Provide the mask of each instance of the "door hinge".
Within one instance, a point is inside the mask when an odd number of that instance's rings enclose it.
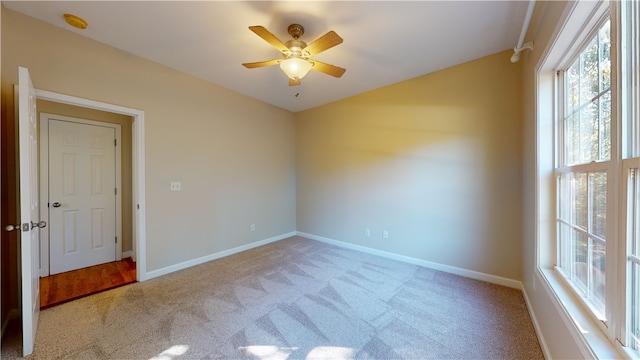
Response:
[[[114,139],[114,146],[117,146],[117,139]]]
[[[117,245],[117,235],[115,238],[115,242]]]
[[[117,195],[117,188],[114,188],[114,194]]]

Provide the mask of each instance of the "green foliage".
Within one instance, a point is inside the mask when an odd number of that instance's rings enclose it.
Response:
[[[566,165],[584,164],[594,161],[605,161],[610,159],[611,153],[611,93],[610,24],[608,20],[565,73],[565,115],[564,141],[566,152],[565,160]]]

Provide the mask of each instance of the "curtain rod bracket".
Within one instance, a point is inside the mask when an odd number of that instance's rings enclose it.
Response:
[[[533,41],[531,41],[524,44],[520,47],[519,48],[517,47],[513,49],[514,53],[511,58],[511,62],[514,63],[518,62],[522,51],[527,50],[527,49],[533,51]]]

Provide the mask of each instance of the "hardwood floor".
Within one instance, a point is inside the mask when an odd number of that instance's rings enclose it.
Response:
[[[131,258],[127,258],[120,261],[113,262],[76,270],[41,278],[40,281],[40,305],[41,309],[53,306],[85,296],[131,283],[136,281],[136,263]]]

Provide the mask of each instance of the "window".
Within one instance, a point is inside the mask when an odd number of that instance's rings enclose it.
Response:
[[[539,144],[538,153],[538,199],[541,209],[538,215],[542,235],[554,239],[549,243],[542,242],[539,263],[550,268],[552,263],[565,282],[551,287],[559,293],[568,287],[590,311],[591,318],[607,336],[611,344],[622,345],[622,351],[633,357],[640,357],[640,0],[615,2],[578,2],[568,17],[564,29],[559,34],[547,60],[539,67],[538,111],[546,115],[538,115]],[[554,199],[556,204],[546,204],[547,199]],[[548,224],[543,219],[552,219]]]
[[[558,101],[560,112],[557,123],[558,143],[558,164],[556,171],[558,180],[557,193],[558,212],[557,223],[559,268],[575,290],[583,297],[599,319],[605,320],[606,289],[606,241],[608,237],[606,224],[608,196],[607,186],[609,178],[613,180],[611,154],[612,135],[611,98],[611,52],[610,21],[606,20],[598,29],[568,68],[558,71],[559,85]]]
[[[622,75],[621,80],[621,113],[623,138],[622,145],[622,169],[624,185],[622,191],[624,210],[625,229],[622,233],[625,241],[625,248],[626,262],[624,268],[626,283],[625,311],[626,325],[622,335],[623,343],[640,355],[640,130],[640,3],[636,1],[621,2],[621,62]]]

